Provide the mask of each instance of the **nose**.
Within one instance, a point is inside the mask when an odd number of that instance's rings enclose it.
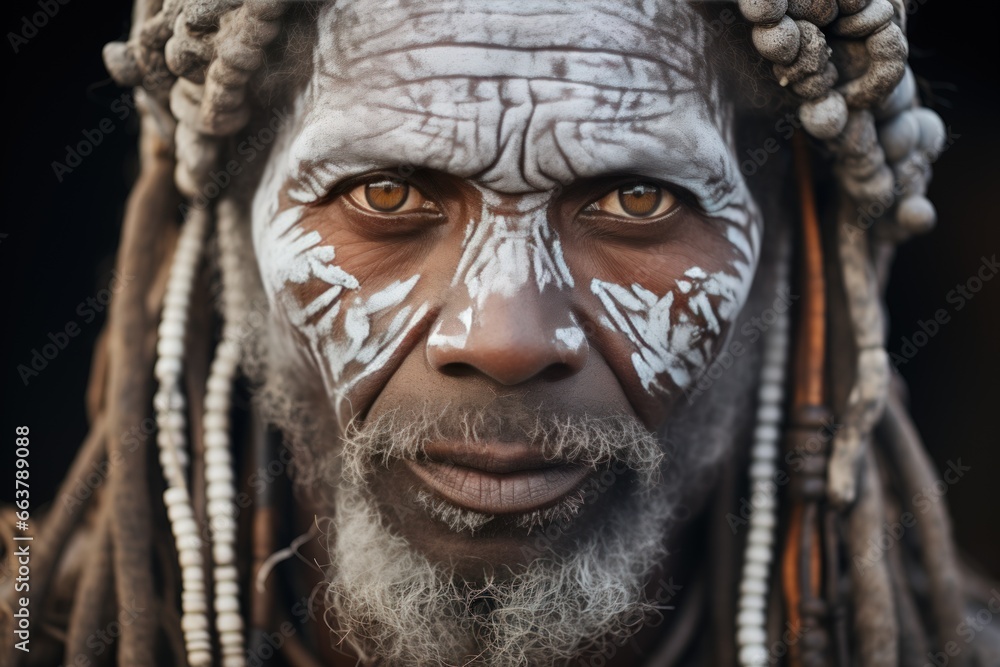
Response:
[[[560,294],[541,293],[529,288],[514,295],[491,294],[480,302],[472,299],[446,306],[432,327],[427,344],[427,359],[434,369],[449,375],[480,373],[503,385],[513,386],[538,378],[550,381],[566,378],[580,371],[586,363],[589,347],[585,333]]]

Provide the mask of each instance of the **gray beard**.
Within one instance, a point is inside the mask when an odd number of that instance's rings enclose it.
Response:
[[[364,487],[344,481],[336,492],[334,518],[329,521],[327,549],[329,553],[327,603],[343,637],[365,658],[384,658],[389,665],[489,665],[503,667],[563,664],[587,650],[599,650],[610,641],[622,642],[658,612],[656,602],[646,598],[643,590],[650,574],[665,556],[664,543],[674,504],[664,492],[635,493],[616,505],[600,530],[583,531],[571,554],[546,551],[521,570],[499,579],[470,581],[457,576],[450,568],[432,563],[386,526],[377,506]]]
[[[501,667],[561,664],[613,642],[623,642],[661,611],[659,602],[648,599],[643,589],[667,554],[665,544],[679,506],[677,470],[664,455],[660,441],[632,418],[563,417],[541,421],[523,412],[494,420],[495,412],[452,411],[452,418],[387,415],[371,424],[352,425],[337,445],[331,447],[329,425],[303,419],[317,409],[305,409],[287,382],[302,375],[271,372],[257,400],[268,418],[290,437],[298,490],[318,500],[326,517],[319,520],[328,554],[326,601],[332,626],[365,660],[384,659],[388,665],[491,665]],[[369,489],[369,481],[391,459],[412,458],[445,424],[473,439],[495,436],[500,422],[534,435],[548,453],[581,461],[604,471],[604,489],[613,478],[612,467],[636,479],[602,516],[600,528],[574,531],[571,551],[551,545],[520,570],[470,581],[457,575],[451,567],[431,562],[388,525]],[[556,544],[563,531],[573,531],[573,497],[566,504],[528,518],[527,530],[538,529],[543,544]],[[492,518],[445,504],[424,505],[430,516],[455,531],[473,531]]]

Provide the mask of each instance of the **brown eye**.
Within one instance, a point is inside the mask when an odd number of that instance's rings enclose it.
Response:
[[[639,184],[631,186],[623,187],[618,189],[618,200],[624,212],[637,217],[646,217],[657,209],[662,199],[662,192],[659,187],[649,184]]]
[[[397,210],[406,202],[409,194],[409,186],[404,182],[388,179],[364,185],[364,192],[365,200],[372,209],[381,212],[389,212]]]
[[[365,211],[383,214],[394,214],[418,211],[437,213],[438,209],[436,205],[426,197],[415,187],[402,180],[388,177],[381,177],[364,184],[358,185],[348,192],[347,196],[354,205]]]
[[[599,211],[616,216],[631,219],[653,218],[668,212],[676,206],[677,200],[669,191],[658,185],[651,183],[640,182],[624,185],[607,194],[587,207],[588,211]]]

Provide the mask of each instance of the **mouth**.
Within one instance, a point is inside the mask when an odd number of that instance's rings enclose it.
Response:
[[[546,508],[557,503],[579,487],[592,471],[589,467],[566,462],[546,460],[536,448],[524,443],[492,442],[471,444],[464,442],[438,442],[426,446],[424,459],[406,461],[407,466],[428,488],[445,500],[459,507],[477,512],[498,515],[524,513]]]

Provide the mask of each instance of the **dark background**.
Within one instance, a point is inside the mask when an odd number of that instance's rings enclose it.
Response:
[[[0,429],[3,469],[9,471],[16,424],[32,427],[32,508],[52,496],[86,430],[83,396],[94,342],[104,321],[103,313],[87,324],[77,307],[109,286],[125,198],[136,171],[136,114],[123,118],[109,104],[124,93],[109,80],[100,59],[101,45],[127,35],[130,2],[47,1],[59,11],[14,53],[9,33],[22,33],[23,18],[39,11],[38,1],[4,3],[2,54],[6,93],[4,103],[3,218],[0,229],[0,283],[2,290]],[[947,299],[948,292],[976,274],[982,258],[1000,254],[1000,130],[997,126],[998,76],[997,2],[910,1],[911,66],[927,85],[923,95],[951,128],[955,142],[937,163],[930,195],[939,212],[939,225],[932,233],[903,245],[899,253],[888,297],[893,316],[889,352],[903,352],[904,344],[940,307],[947,310],[951,319],[900,369],[910,386],[913,415],[940,472],[957,459],[973,469],[947,491],[959,544],[971,558],[1000,577],[1000,529],[997,521],[1000,456],[998,431],[1000,360],[1000,276],[989,282],[959,311]],[[82,330],[26,387],[17,370],[71,321]],[[76,145],[105,118],[114,126],[77,168],[57,179],[51,163],[66,161],[66,144]],[[12,479],[6,471],[0,483],[1,499],[11,498]]]

